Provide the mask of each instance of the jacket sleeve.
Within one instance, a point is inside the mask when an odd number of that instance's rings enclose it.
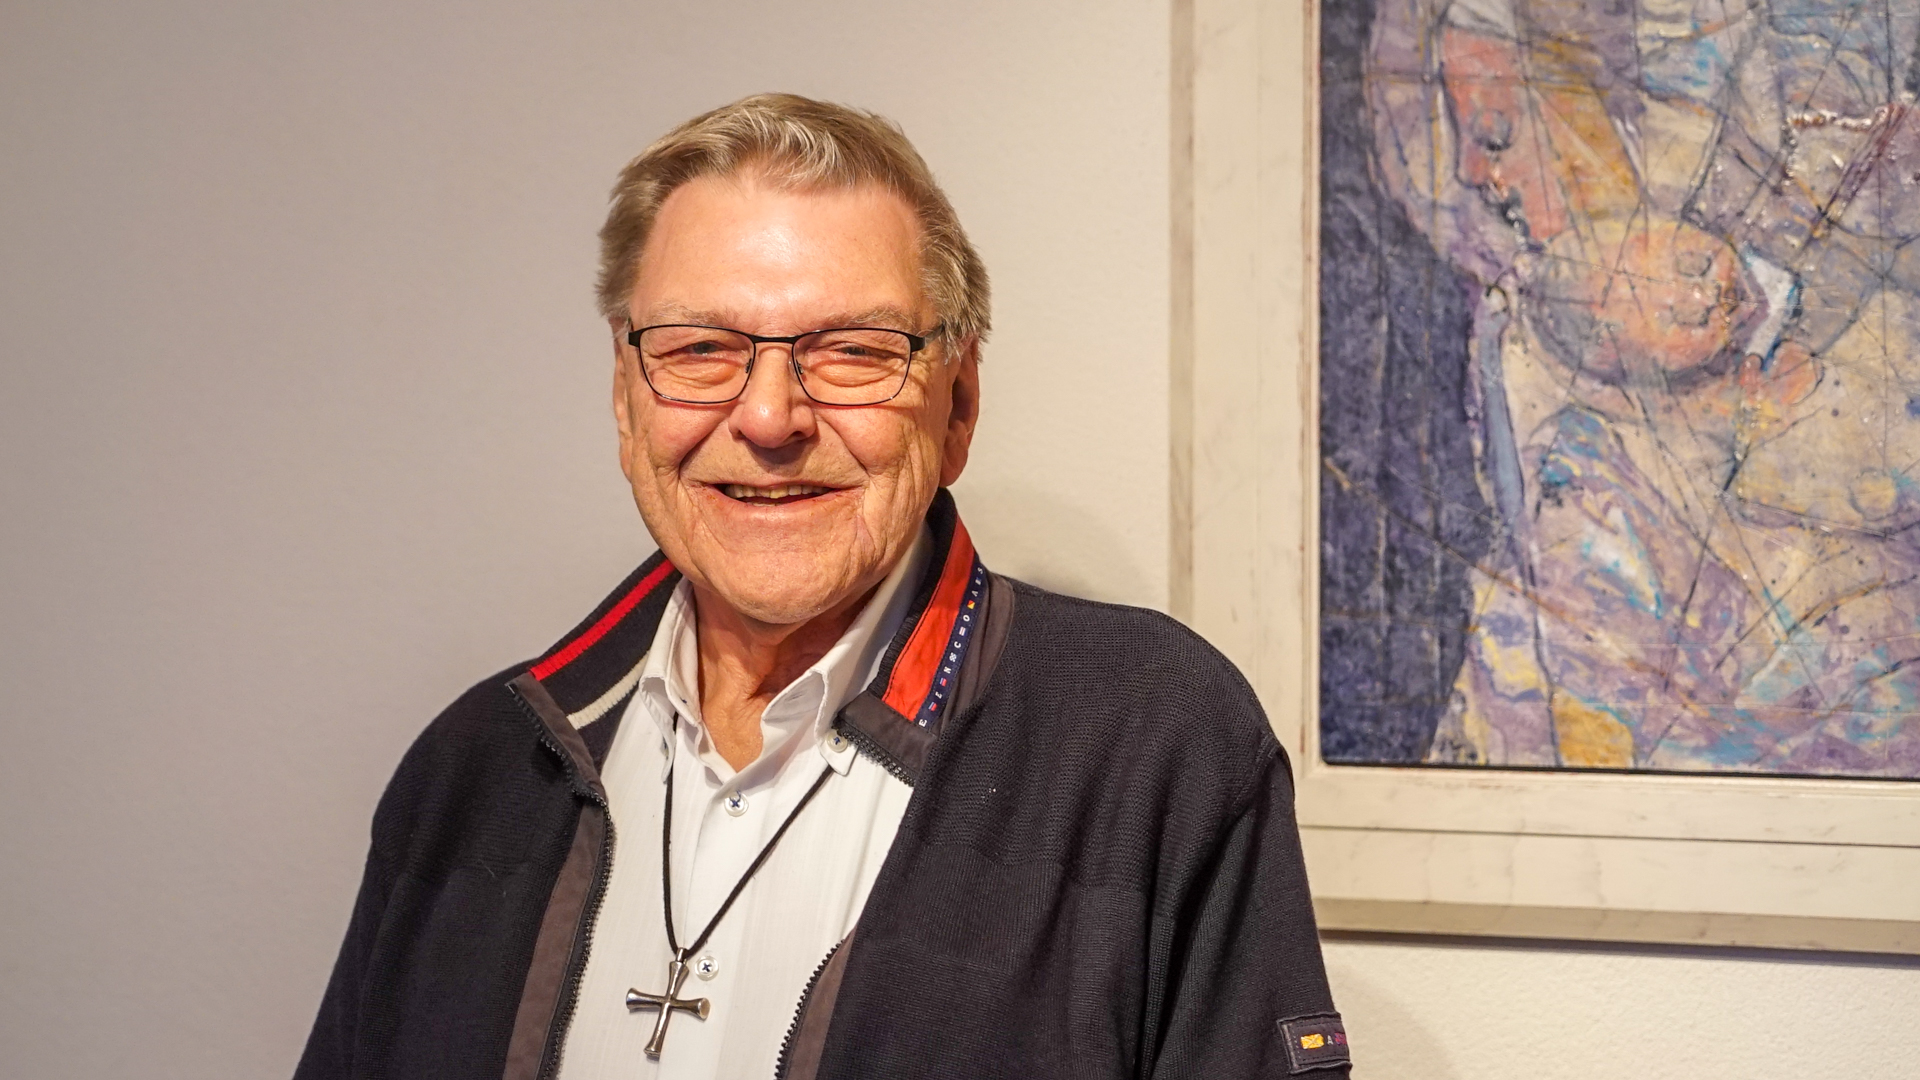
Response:
[[[354,1075],[355,1050],[359,1034],[362,991],[369,967],[369,962],[391,885],[385,862],[375,849],[369,853],[350,921],[310,1035],[294,1074],[295,1080],[343,1080]]]
[[[1166,1034],[1149,1074],[1158,1080],[1207,1077],[1331,1079],[1348,1075],[1345,1034],[1338,1025],[1317,936],[1294,811],[1291,776],[1284,753],[1272,744],[1243,808],[1229,820],[1215,857],[1192,885],[1184,934],[1187,945],[1176,954]]]

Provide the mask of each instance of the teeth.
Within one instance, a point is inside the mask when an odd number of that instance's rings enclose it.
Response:
[[[759,488],[738,484],[725,484],[721,486],[723,493],[734,499],[744,499],[753,498],[776,499],[795,496],[824,494],[833,489],[814,485],[789,485],[763,488]]]

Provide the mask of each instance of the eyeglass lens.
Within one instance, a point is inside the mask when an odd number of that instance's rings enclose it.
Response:
[[[873,328],[826,329],[802,336],[791,348],[804,392],[822,404],[847,405],[877,404],[894,398],[904,386],[911,359],[912,343],[905,332]],[[698,326],[658,326],[644,329],[639,335],[638,350],[644,374],[656,394],[688,403],[724,403],[743,393],[756,344],[742,332]]]

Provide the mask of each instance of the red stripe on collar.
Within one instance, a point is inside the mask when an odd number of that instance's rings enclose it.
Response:
[[[609,632],[674,571],[672,564],[664,559],[599,619],[577,637],[563,644],[530,670],[534,678],[543,681],[576,659]]]
[[[939,670],[961,611],[975,562],[975,550],[965,526],[956,517],[953,535],[939,581],[928,605],[894,663],[883,699],[895,712],[910,720],[916,716]]]

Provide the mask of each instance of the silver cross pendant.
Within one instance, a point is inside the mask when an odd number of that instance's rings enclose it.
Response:
[[[659,1010],[653,1034],[645,1048],[648,1057],[658,1058],[661,1054],[670,1016],[674,1010],[688,1011],[704,1021],[709,1014],[710,1004],[707,998],[681,999],[677,996],[690,969],[680,956],[669,962],[667,988],[663,994],[647,994],[631,988],[626,995],[626,1005],[631,1012],[654,1007]]]

